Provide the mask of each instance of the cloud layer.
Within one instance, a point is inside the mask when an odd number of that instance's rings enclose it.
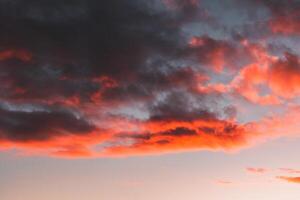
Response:
[[[56,0],[40,2],[0,1],[0,86],[0,149],[7,150],[16,149],[20,154],[72,157],[92,157],[155,154],[202,150],[216,150],[231,151],[251,146],[272,137],[297,136],[299,114],[297,101],[300,93],[300,63],[297,48],[286,41],[298,41],[297,35],[300,31],[297,21],[297,2],[293,1],[289,4],[278,1],[247,1],[240,3],[234,0],[228,1],[237,8],[247,10],[250,15],[235,18],[224,13],[224,17],[219,17],[218,5],[210,4],[214,2],[191,0],[180,1],[174,0],[157,0],[145,1],[131,0],[102,2],[94,0],[65,2]],[[249,24],[258,29],[263,29],[260,34],[245,30]],[[262,10],[263,15],[252,15],[252,10]]]

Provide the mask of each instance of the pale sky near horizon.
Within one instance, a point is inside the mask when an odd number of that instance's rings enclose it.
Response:
[[[70,159],[17,157],[10,154],[1,154],[0,173],[0,198],[7,200],[21,200],[25,199],[36,200],[42,199],[47,200],[59,199],[68,200],[79,200],[83,199],[96,200],[102,199],[125,200],[137,200],[141,199],[148,200],[154,199],[175,200],[186,199],[195,200],[202,199],[217,200],[222,199],[226,200],[235,199],[250,200],[255,199],[270,200],[295,200],[300,197],[299,185],[286,182],[276,178],[277,176],[290,175],[279,170],[279,168],[300,168],[300,163],[297,153],[289,153],[300,151],[299,140],[282,140],[278,139],[258,146],[252,149],[247,149],[237,153],[229,154],[218,152],[203,152],[185,153],[156,156],[148,156],[112,159]],[[253,173],[246,171],[249,167],[266,169],[265,173]]]

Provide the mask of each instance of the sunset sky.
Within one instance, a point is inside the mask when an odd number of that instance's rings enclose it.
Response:
[[[300,200],[300,1],[296,0],[94,0],[46,0],[42,1],[26,0],[0,0],[0,200],[212,200]]]

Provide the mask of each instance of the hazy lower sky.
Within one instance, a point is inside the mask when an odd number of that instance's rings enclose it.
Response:
[[[15,0],[2,0],[0,7],[0,200],[7,200],[154,200],[233,200],[298,200],[300,196],[300,162],[298,158],[300,129],[300,22],[300,2],[296,0],[153,0],[71,1],[47,0],[42,2]]]

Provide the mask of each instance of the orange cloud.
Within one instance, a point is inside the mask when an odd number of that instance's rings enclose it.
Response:
[[[218,120],[194,120],[189,122],[179,121],[155,121],[151,122],[125,121],[118,121],[105,122],[112,126],[106,130],[95,130],[90,133],[81,135],[59,135],[46,140],[36,141],[32,140],[26,141],[17,141],[1,139],[1,146],[5,149],[9,149],[13,148],[21,151],[22,154],[29,155],[46,155],[71,158],[76,157],[92,157],[115,156],[143,155],[148,154],[157,154],[186,151],[207,150],[221,150],[230,151],[247,145],[250,134],[246,132],[246,128],[233,122]],[[126,129],[128,133],[124,132]]]
[[[269,84],[275,94],[279,95],[286,98],[291,98],[300,95],[300,65],[299,58],[295,55],[288,53],[285,54],[285,59],[281,59],[273,63],[270,67],[268,77]]]
[[[298,56],[290,53],[285,54],[284,58],[280,58],[275,56],[270,55],[264,48],[255,46],[249,46],[249,51],[251,51],[256,59],[250,64],[243,67],[233,79],[229,85],[223,87],[222,92],[233,92],[243,97],[249,101],[257,104],[264,105],[277,105],[282,103],[284,99],[291,99],[300,95],[300,62]],[[260,87],[265,88],[266,92],[262,92]],[[216,87],[210,85],[210,88],[216,88]],[[216,83],[217,88],[221,88]]]
[[[142,121],[126,119],[108,119],[96,125],[105,128],[93,130],[89,133],[81,134],[68,134],[56,135],[46,140],[36,140],[18,141],[3,139],[0,140],[2,150],[17,149],[22,155],[44,155],[73,158],[82,157],[95,157],[145,155],[177,152],[207,150],[216,151],[233,151],[254,145],[269,138],[274,138],[283,136],[288,137],[297,137],[297,130],[299,130],[300,108],[291,108],[285,115],[269,117],[267,117],[259,121],[246,124],[237,124],[235,121],[211,119],[198,119],[186,121],[174,120],[150,120]],[[247,171],[255,173],[264,173],[267,169],[248,167]]]
[[[243,127],[230,122],[222,121],[211,121],[195,120],[197,121],[185,122],[176,121],[164,122],[148,122],[142,126],[143,128],[144,135],[131,135],[131,138],[138,138],[137,142],[131,145],[119,145],[109,148],[105,152],[105,154],[112,155],[128,155],[151,154],[157,154],[174,152],[200,150],[200,149],[221,150],[230,150],[247,145],[247,136]]]
[[[239,72],[239,75],[235,77],[235,78],[231,83],[230,87],[232,87],[235,93],[237,93],[245,98],[249,101],[257,104],[264,105],[277,105],[281,103],[281,100],[275,95],[271,93],[272,94],[260,94],[259,87],[259,86],[266,85],[267,67],[268,66],[264,65],[257,63],[252,64],[247,66]]]
[[[47,155],[48,156],[69,158],[88,157],[96,157],[97,153],[92,150],[91,151],[91,147],[97,144],[100,144],[108,138],[108,134],[104,134],[100,131],[98,132],[92,132],[86,135],[73,135],[57,137],[43,141],[18,141],[0,140],[0,145],[3,151],[6,151],[12,149],[16,149],[19,154],[25,156]]]
[[[294,177],[282,176],[278,176],[277,178],[288,182],[293,183],[300,184],[300,177]]]
[[[217,83],[209,84],[205,86],[201,85],[198,89],[202,92],[210,92],[214,91],[222,93],[227,93],[242,97],[250,102],[261,105],[278,105],[282,103],[281,97],[287,97],[283,90],[278,90],[276,86],[278,85],[282,85],[280,81],[274,80],[277,74],[274,69],[276,65],[280,60],[275,56],[270,55],[266,48],[264,46],[247,42],[249,41],[242,41],[239,47],[234,47],[227,46],[227,49],[221,48],[225,43],[214,41],[215,44],[210,46],[216,46],[221,49],[224,49],[224,52],[244,52],[244,54],[238,53],[233,53],[235,58],[245,59],[245,54],[247,54],[250,60],[250,63],[243,66],[237,73],[233,78],[229,84]],[[217,60],[222,60],[222,64],[217,68],[221,69],[224,64],[230,65],[230,55],[225,56],[226,59],[220,59],[215,55],[207,59],[211,62],[216,59]],[[202,38],[193,38],[190,45],[195,46],[200,46],[206,44]],[[213,66],[218,66],[211,63],[209,63]],[[282,79],[286,79],[285,77],[279,77]],[[298,83],[293,83],[292,86],[296,84]],[[283,74],[277,73],[281,76]],[[264,90],[268,92],[262,91]]]

